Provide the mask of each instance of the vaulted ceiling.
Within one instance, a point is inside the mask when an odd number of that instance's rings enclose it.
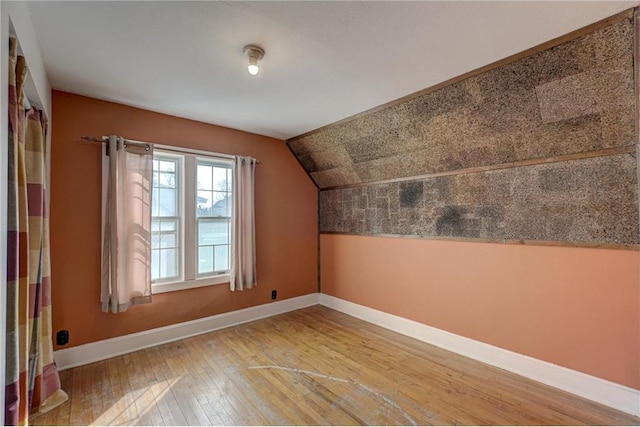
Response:
[[[53,88],[283,139],[289,138],[348,117],[506,57],[637,5],[637,1],[538,2],[446,2],[442,1],[404,2],[119,2],[104,1],[65,2],[29,2],[48,76]],[[258,44],[266,50],[259,76],[253,77],[246,72],[247,61],[241,49],[248,43]]]

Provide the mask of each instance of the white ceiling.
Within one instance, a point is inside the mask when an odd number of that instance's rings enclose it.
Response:
[[[53,88],[178,116],[284,139],[312,130],[425,88],[526,49],[637,5],[638,1],[535,2],[454,2],[434,1],[412,2],[189,2],[185,1],[143,2],[84,1],[80,2],[29,2],[48,76]],[[242,49],[248,43],[258,44],[267,51],[257,78],[248,75]]]

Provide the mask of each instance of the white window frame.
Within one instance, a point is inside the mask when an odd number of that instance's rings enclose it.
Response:
[[[160,159],[167,159],[176,160],[177,164],[176,173],[176,187],[178,194],[178,198],[177,202],[178,206],[177,226],[178,240],[178,277],[164,278],[152,282],[152,291],[155,286],[160,286],[164,284],[180,283],[185,281],[184,263],[185,259],[185,225],[185,200],[184,169],[185,157],[179,154],[159,151],[154,151],[153,161],[157,159],[156,152],[160,157]],[[160,220],[164,217],[158,217]]]
[[[197,183],[197,170],[198,164],[202,164],[211,167],[223,168],[231,170],[231,179],[233,179],[233,163],[227,160],[221,161],[220,159],[216,158],[200,156],[195,156],[195,168],[196,178],[195,182]],[[196,278],[205,278],[220,275],[229,275],[231,256],[231,245],[232,241],[231,232],[231,227],[233,223],[233,219],[232,206],[229,206],[230,211],[229,222],[229,251],[228,255],[229,259],[229,269],[225,271],[215,271],[211,273],[198,273],[198,264],[196,261]],[[228,217],[218,217],[214,216],[208,217],[199,217],[196,215],[195,224],[194,224],[196,244],[196,258],[199,258],[200,243],[198,239],[199,225],[200,220],[210,219],[219,220]],[[228,191],[223,192],[228,193],[233,196],[232,188]],[[196,198],[199,190],[196,187],[195,190]],[[220,190],[211,190],[216,191],[220,192]]]
[[[162,280],[152,283],[152,293],[155,294],[214,285],[228,283],[230,282],[230,272],[214,274],[205,277],[197,274],[197,253],[198,249],[197,232],[196,203],[197,159],[202,158],[220,164],[228,164],[233,173],[233,156],[200,150],[186,149],[176,147],[154,144],[154,151],[161,155],[165,155],[173,157],[181,157],[180,195],[181,199],[180,240],[181,245],[179,259],[181,276],[179,280]],[[234,213],[232,209],[231,218],[232,222]]]

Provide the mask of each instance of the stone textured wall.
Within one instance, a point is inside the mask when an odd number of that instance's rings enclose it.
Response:
[[[434,91],[292,140],[288,144],[320,189],[320,227],[322,232],[464,237],[492,239],[638,244],[638,187],[635,155],[600,151],[617,148],[631,152],[636,140],[633,62],[633,23],[630,17],[570,41]],[[512,168],[469,172],[470,168],[491,167],[513,163]],[[595,152],[597,157],[569,160],[561,157]],[[549,159],[552,163],[525,166],[516,163]],[[421,179],[388,183],[378,182],[410,177]],[[449,174],[435,178],[424,175]]]
[[[494,240],[516,240],[559,241],[594,244],[634,244],[638,242],[638,229],[636,167],[635,157],[630,154],[610,156],[460,175],[456,175],[322,191],[320,195],[320,232],[338,232],[362,234],[379,234],[476,238]]]

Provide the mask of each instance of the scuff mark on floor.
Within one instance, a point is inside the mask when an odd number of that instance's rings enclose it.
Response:
[[[262,366],[252,366],[247,369],[272,369],[281,370],[299,373],[302,373],[314,376],[332,380],[347,383],[351,382],[349,380],[330,376],[315,372],[293,368],[290,368],[272,365],[266,365]]]
[[[264,365],[260,366],[251,366],[247,368],[252,370],[259,369],[269,369],[280,370],[298,373],[340,382],[354,385],[371,394],[381,399],[386,403],[399,412],[411,425],[416,426],[417,424],[415,420],[398,404],[390,397],[383,393],[375,390],[365,385],[349,379],[345,379],[331,376],[316,372],[294,368],[291,368],[274,365]]]
[[[403,417],[409,421],[413,426],[417,425],[414,419],[399,405],[392,399],[385,394],[372,389],[362,384],[357,383],[353,383],[362,388],[368,392],[377,396],[387,403],[392,407],[401,413]]]

